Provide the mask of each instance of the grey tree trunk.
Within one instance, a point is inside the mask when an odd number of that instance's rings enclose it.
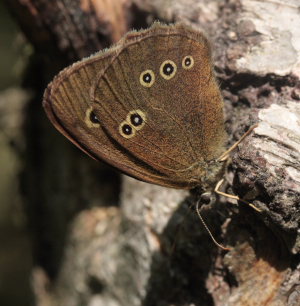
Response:
[[[24,178],[29,218],[34,238],[36,266],[33,272],[33,284],[38,306],[108,305],[112,306],[145,305],[300,305],[299,267],[300,173],[300,6],[299,0],[212,0],[99,0],[81,1],[11,0],[7,3],[36,51],[35,63],[30,75],[37,94],[27,113],[27,160]],[[202,214],[217,240],[233,248],[227,253],[214,245],[196,215],[193,208],[199,197],[197,191],[190,192],[174,190],[143,183],[118,174],[84,156],[51,127],[41,109],[42,93],[48,82],[61,68],[116,41],[129,29],[149,26],[155,18],[166,22],[182,21],[204,30],[214,45],[215,68],[225,100],[226,122],[230,147],[252,124],[259,122],[258,127],[235,150],[227,170],[225,191],[236,194],[252,203],[263,212],[258,212],[241,202],[218,197],[202,209]]]

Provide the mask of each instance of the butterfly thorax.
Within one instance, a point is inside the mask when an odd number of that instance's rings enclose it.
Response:
[[[225,171],[226,163],[217,161],[214,160],[208,164],[207,163],[206,171],[206,175],[202,178],[201,179],[201,185],[205,190],[209,191],[214,190],[215,187],[218,181],[220,181],[224,175]]]
[[[212,160],[208,162],[197,162],[192,165],[184,171],[180,171],[176,174],[185,178],[184,180],[190,183],[183,188],[190,188],[197,187],[201,186],[202,189],[206,191],[212,191],[215,187],[217,183],[224,175],[226,163],[217,161],[216,160]]]

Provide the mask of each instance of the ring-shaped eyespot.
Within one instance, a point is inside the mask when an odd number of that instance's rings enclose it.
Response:
[[[143,128],[145,124],[146,120],[146,116],[144,112],[140,110],[134,110],[130,112],[129,112],[127,116],[126,121],[130,123],[136,130],[139,130]]]
[[[100,121],[96,115],[92,107],[90,107],[86,110],[85,121],[86,125],[90,128],[96,128],[100,127]]]
[[[168,80],[174,77],[176,73],[177,69],[177,68],[176,64],[172,61],[171,60],[167,60],[163,62],[160,67],[160,72],[161,76],[165,79]]]
[[[124,121],[120,124],[119,128],[119,132],[124,138],[128,139],[134,136],[135,136],[136,132],[135,128],[130,124],[126,121]]]
[[[155,81],[155,75],[153,71],[151,70],[144,70],[140,75],[140,76],[139,80],[141,85],[145,87],[151,87]]]
[[[182,67],[187,70],[192,68],[194,65],[194,60],[192,56],[188,55],[189,56],[185,56],[182,61]]]

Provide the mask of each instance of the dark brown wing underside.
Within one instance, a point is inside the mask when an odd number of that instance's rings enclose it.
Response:
[[[140,72],[137,68],[143,63],[159,61],[157,56],[148,57],[152,54],[161,53],[165,50],[165,58],[171,57],[178,62],[182,56],[182,51],[185,47],[186,32],[192,32],[192,40],[201,44],[205,44],[206,40],[201,33],[194,32],[182,26],[163,26],[157,24],[146,31],[130,33],[113,48],[103,53],[99,53],[91,57],[74,64],[63,71],[54,79],[45,92],[43,104],[48,117],[57,129],[78,147],[93,158],[104,161],[129,175],[144,181],[170,187],[181,188],[190,188],[198,184],[199,178],[203,171],[196,170],[180,171],[196,163],[217,155],[223,141],[223,124],[214,124],[222,116],[222,102],[214,80],[211,76],[211,71],[207,72],[207,77],[196,72],[192,73],[194,80],[190,82],[188,75],[174,83],[165,84],[157,82],[156,90],[149,93],[136,86],[136,77]],[[130,110],[140,108],[147,112],[148,119],[147,124],[141,134],[133,141],[126,141],[119,136],[118,131],[119,124]],[[88,121],[87,112],[89,108],[93,110],[100,121],[99,125],[92,126]],[[208,81],[211,85],[205,94],[193,94],[196,83],[204,93]],[[205,121],[205,116],[209,116],[209,121],[212,127],[211,133],[205,124],[199,124],[198,120]],[[215,144],[208,146],[207,155],[205,147],[207,142],[213,137],[209,134],[214,134]],[[210,106],[198,99],[206,99],[209,94],[212,101]],[[193,51],[197,48],[191,42],[187,49]],[[164,45],[163,40],[168,48],[160,50],[157,46]],[[209,48],[201,51],[205,52],[210,59]],[[166,89],[169,93],[170,99],[165,98]],[[205,69],[211,70],[210,60]],[[140,49],[138,56],[134,55],[137,49]],[[202,136],[206,133],[210,136],[206,139]],[[109,92],[107,84],[111,86]],[[176,101],[176,105],[169,102]]]

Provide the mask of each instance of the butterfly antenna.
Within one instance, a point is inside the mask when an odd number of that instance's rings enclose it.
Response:
[[[215,245],[216,245],[220,248],[226,251],[230,251],[231,249],[232,248],[225,247],[219,243],[218,243],[214,237],[206,224],[203,219],[200,213],[199,205],[199,201],[197,201],[196,206],[196,211],[203,225],[210,236]]]

